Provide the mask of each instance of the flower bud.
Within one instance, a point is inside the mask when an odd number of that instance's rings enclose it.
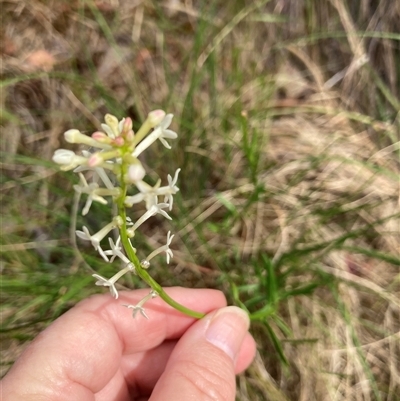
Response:
[[[129,130],[125,135],[125,138],[128,143],[132,143],[134,139],[134,134],[133,130]]]
[[[85,137],[79,130],[75,129],[70,129],[64,133],[64,137],[67,142],[72,143],[81,143],[82,137]]]
[[[64,133],[64,137],[67,142],[77,144],[82,144],[94,147],[102,148],[103,149],[107,149],[111,147],[108,144],[103,142],[97,141],[97,140],[92,134],[92,137],[83,134],[78,130],[74,129],[70,129]]]
[[[128,118],[125,118],[123,123],[121,132],[121,136],[123,136],[126,142],[130,143],[133,141],[134,137],[134,133],[132,129],[132,120],[130,117],[126,117]]]
[[[57,149],[54,154],[52,158],[52,160],[56,163],[61,165],[65,164],[69,164],[73,161],[76,156],[76,155],[73,151],[64,149]]]
[[[122,131],[125,133],[130,132],[128,131],[132,130],[133,125],[132,124],[132,119],[130,117],[126,117],[128,118],[125,118],[123,125],[123,127]]]
[[[120,136],[118,137],[117,137],[112,141],[114,145],[119,146],[123,146],[125,142],[124,138]]]
[[[99,153],[95,153],[89,158],[88,162],[88,166],[91,167],[96,167],[100,165],[104,162],[104,159],[102,158],[100,153],[98,152]]]
[[[97,152],[91,155],[88,162],[89,167],[95,167],[99,166],[103,163],[112,159],[119,158],[121,155],[120,149],[114,149],[107,151]]]
[[[108,137],[105,133],[98,131],[96,132],[95,132],[91,135],[92,139],[93,139],[101,143],[110,144],[111,142],[111,138]]]
[[[105,121],[108,126],[111,129],[115,136],[116,137],[120,135],[118,119],[114,116],[110,114],[106,114],[105,117]]]
[[[116,225],[117,227],[121,228],[123,225],[123,219],[119,216],[115,216],[117,217],[114,217],[113,221]]]
[[[61,170],[66,171],[70,170],[80,165],[86,165],[88,160],[84,157],[76,155],[73,151],[64,149],[59,149],[57,150],[56,150],[52,158],[53,161],[58,164],[61,165]]]
[[[151,111],[148,115],[148,120],[152,127],[154,127],[160,124],[164,118],[166,114],[163,110],[158,109],[158,110]]]
[[[146,173],[145,170],[141,164],[137,163],[129,166],[127,176],[127,181],[131,183],[138,182],[136,181],[141,181],[144,177]]]

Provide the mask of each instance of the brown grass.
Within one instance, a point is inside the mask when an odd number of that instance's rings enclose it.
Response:
[[[254,324],[253,331],[259,343],[259,355],[250,370],[238,379],[238,398],[242,400],[381,400],[396,401],[400,392],[400,330],[398,261],[400,245],[399,176],[400,44],[398,34],[400,3],[391,1],[322,1],[217,2],[213,13],[202,2],[182,1],[145,2],[121,1],[86,2],[14,0],[1,3],[3,22],[1,46],[2,107],[2,250],[6,256],[0,267],[5,276],[16,277],[31,263],[60,259],[52,254],[55,243],[64,246],[69,236],[54,229],[60,215],[69,215],[71,199],[63,195],[72,185],[49,164],[31,160],[50,160],[55,149],[65,146],[61,133],[72,127],[93,132],[106,112],[131,116],[138,121],[150,110],[162,106],[175,114],[181,133],[178,149],[166,163],[157,160],[155,169],[165,176],[175,165],[184,165],[181,188],[187,215],[179,218],[175,243],[176,265],[163,283],[214,287],[230,290],[218,281],[222,273],[239,282],[255,283],[253,262],[263,252],[276,262],[296,248],[297,253],[325,242],[327,246],[281,263],[294,271],[287,285],[314,279],[316,274],[331,278],[311,295],[295,297],[281,303],[280,316],[293,332],[290,338],[276,327],[290,365],[282,368],[260,325]],[[243,136],[238,116],[243,115],[253,136],[258,134],[260,159],[255,182],[249,173],[249,163],[242,146]],[[2,341],[2,360],[11,361],[27,338],[17,339],[4,335]],[[148,226],[147,243],[154,247],[168,228]],[[16,311],[18,303],[4,293],[3,320]],[[256,201],[247,204],[258,184],[266,190]],[[337,246],[337,240],[351,232],[358,233]],[[27,336],[44,327],[40,325],[28,327]],[[30,310],[11,324],[29,319]],[[76,271],[76,260],[69,256],[71,270]]]

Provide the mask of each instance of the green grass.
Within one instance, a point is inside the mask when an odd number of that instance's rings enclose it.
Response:
[[[73,126],[88,134],[98,128],[105,112],[133,118],[136,129],[148,111],[159,107],[175,114],[173,129],[180,134],[171,151],[156,145],[144,161],[154,182],[182,167],[172,223],[151,219],[133,245],[144,254],[154,248],[169,229],[175,233],[173,265],[152,262],[152,274],[163,286],[214,287],[224,291],[229,301],[249,311],[260,354],[251,368],[238,381],[238,400],[326,399],[395,401],[400,388],[397,368],[400,352],[398,340],[399,320],[400,211],[398,204],[399,174],[399,126],[400,38],[396,30],[400,9],[389,1],[382,1],[376,10],[365,2],[344,2],[345,9],[333,5],[341,2],[309,0],[293,2],[281,10],[277,1],[248,1],[222,2],[217,0],[174,12],[158,2],[148,2],[137,7],[126,5],[117,8],[84,1],[73,7],[65,0],[62,14],[48,2],[34,1],[31,9],[23,8],[20,22],[29,17],[35,38],[29,41],[21,23],[12,17],[17,3],[4,5],[5,24],[10,31],[2,73],[2,113],[1,174],[2,232],[0,237],[2,318],[1,336],[3,374],[27,342],[49,323],[80,300],[98,291],[90,275],[92,270],[108,276],[114,268],[98,258],[91,248],[77,240],[79,251],[74,249],[70,229],[74,195],[72,185],[78,179],[71,173],[60,173],[50,160],[55,148],[66,147],[61,133]],[[75,224],[95,230],[110,219],[109,208],[96,204],[87,217],[78,216]],[[352,65],[356,42],[370,61],[341,78],[333,87],[323,88],[323,84]],[[57,61],[47,72],[29,64],[29,53],[42,49],[52,53]],[[44,25],[30,12],[48,10],[49,24]],[[139,280],[129,278],[121,283],[130,289],[145,286]],[[351,26],[341,25],[346,17]]]

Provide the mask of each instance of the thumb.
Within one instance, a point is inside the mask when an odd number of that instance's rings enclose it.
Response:
[[[246,313],[238,307],[230,306],[215,311],[193,324],[181,338],[175,347],[164,372],[153,391],[150,401],[204,401],[208,400],[221,401],[234,401],[236,389],[235,376],[235,362],[247,333],[249,326],[249,319]]]

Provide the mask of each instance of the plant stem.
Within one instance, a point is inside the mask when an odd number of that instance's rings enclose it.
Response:
[[[121,176],[121,196],[117,199],[118,211],[118,215],[122,218],[123,224],[120,230],[121,241],[126,252],[127,256],[134,265],[137,275],[142,279],[168,304],[177,310],[189,316],[199,319],[203,318],[205,314],[200,312],[194,311],[180,304],[171,298],[163,289],[161,285],[156,282],[142,266],[128,238],[126,222],[126,212],[124,202],[127,189],[123,179],[124,172],[122,167]]]

